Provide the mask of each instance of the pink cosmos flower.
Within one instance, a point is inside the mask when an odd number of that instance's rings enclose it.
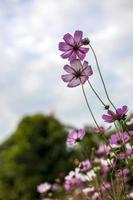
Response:
[[[120,143],[124,143],[122,142],[127,143],[129,140],[129,136],[127,132],[122,132],[124,133],[119,133],[111,135],[111,137],[109,139],[110,144],[114,144],[120,146]]]
[[[91,168],[91,164],[89,160],[85,160],[83,161],[79,164],[79,168],[83,171],[86,171]]]
[[[98,153],[96,154],[104,154],[109,153],[110,149],[110,147],[105,144],[101,144],[103,145],[100,145],[96,152]]]
[[[128,168],[125,168],[120,170],[114,175],[118,178],[125,178],[129,173],[130,172]]]
[[[102,126],[98,127],[100,128],[93,127],[90,129],[96,133],[101,134],[102,134],[111,129],[111,126],[107,127],[109,128],[105,128]]]
[[[74,37],[70,34],[69,33],[65,34],[63,38],[64,40],[64,42],[60,42],[59,45],[59,50],[65,52],[60,56],[64,59],[67,59],[67,57],[69,61],[73,61],[77,58],[80,58],[78,59],[82,60],[84,59],[87,52],[88,52],[89,48],[81,47],[84,45],[83,40],[83,32],[78,30],[76,32],[75,30]]]
[[[79,168],[76,168],[75,171],[70,171],[69,173],[65,178],[64,186],[66,190],[66,191],[70,192],[73,188],[75,185],[77,189],[81,191],[82,187],[82,182],[79,177],[80,177],[79,174],[80,176],[79,172]]]
[[[126,158],[132,154],[132,149],[127,149],[126,152],[122,152],[119,154],[119,158],[122,160],[126,159]]]
[[[121,108],[119,108],[115,111],[117,112],[114,112],[110,110],[109,109],[107,113],[109,114],[107,115],[104,114],[102,117],[103,118],[105,122],[111,123],[115,121],[116,120],[118,120],[125,119],[126,115],[126,114],[128,111],[128,109],[126,105],[125,105]]]
[[[85,131],[83,129],[79,129],[79,130],[76,131],[76,130],[73,131],[69,133],[69,134],[67,138],[67,144],[72,145],[76,144],[78,142],[82,139],[83,139],[83,138],[85,135]]]
[[[82,65],[80,60],[77,59],[69,64],[71,64],[71,66],[67,65],[64,66],[64,70],[69,74],[63,75],[61,77],[64,82],[68,82],[68,87],[75,87],[81,84],[84,84],[89,78],[93,73],[92,69],[90,65],[89,66],[87,61],[84,61],[83,65]]]
[[[133,136],[133,131],[128,131],[128,135]]]
[[[46,182],[44,183],[43,183],[37,186],[37,191],[40,193],[44,193],[51,189],[51,184],[50,184]]]

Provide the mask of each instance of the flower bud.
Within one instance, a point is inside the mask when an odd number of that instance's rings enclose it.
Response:
[[[109,105],[105,105],[104,109],[105,107],[105,110],[107,110],[111,107]]]
[[[90,42],[89,38],[84,38],[82,41],[82,42],[84,45],[88,45]]]

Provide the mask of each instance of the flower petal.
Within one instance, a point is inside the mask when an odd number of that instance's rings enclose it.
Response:
[[[72,80],[74,76],[71,74],[65,74],[67,75],[62,75],[61,77],[64,82],[68,82]]]
[[[79,31],[75,31],[74,36],[74,41],[78,44],[82,41],[83,33],[84,32],[77,30]]]
[[[79,58],[79,59],[83,60],[85,57],[85,52],[84,54],[81,50],[80,52],[80,48],[77,52],[77,54]]]
[[[70,83],[66,86],[71,87],[75,87],[79,85],[80,85],[80,79],[75,77],[69,82]]]
[[[69,73],[74,73],[75,71],[73,68],[68,65],[65,65],[64,68],[65,71]]]
[[[78,138],[78,134],[77,131],[73,131],[73,133],[72,131],[70,135],[73,139],[77,139]]]
[[[80,50],[81,52],[86,54],[89,50],[89,48],[81,47],[80,46]]]
[[[114,121],[112,116],[106,115],[105,114],[102,116],[102,120],[103,118],[105,122],[112,123]]]
[[[79,129],[78,134],[78,138],[83,138],[85,135],[85,131],[83,129]]]
[[[67,51],[71,49],[72,47],[68,44],[64,42],[60,42],[59,45],[59,50],[63,51]]]
[[[75,71],[79,71],[82,67],[81,63],[79,59],[76,59],[76,60],[70,63],[72,67]]]
[[[66,51],[65,53],[61,54],[61,57],[64,59],[69,58],[72,53],[72,50],[68,50],[70,51]]]
[[[77,56],[75,51],[72,51],[71,55],[69,57],[69,61],[71,62],[75,60],[76,60],[76,58]]]
[[[88,76],[91,76],[93,73],[93,71],[90,65],[88,67],[88,62],[86,61],[84,61],[83,66],[83,73]]]
[[[75,144],[75,140],[72,138],[67,138],[67,143],[70,145],[74,145]]]
[[[125,114],[128,110],[128,108],[125,104],[122,108],[122,109]]]
[[[82,85],[83,84],[88,80],[88,76],[85,75],[80,77],[81,81]]]
[[[63,38],[66,43],[73,46],[74,44],[74,40],[71,34],[67,33],[68,34],[65,34]]]

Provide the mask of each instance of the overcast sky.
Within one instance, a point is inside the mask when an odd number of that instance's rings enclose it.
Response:
[[[58,50],[58,42],[62,40],[63,35],[68,32],[73,34],[74,30],[83,30],[85,37],[89,37],[93,46],[96,51],[104,78],[111,97],[117,106],[128,105],[131,112],[132,108],[133,88],[133,21],[133,0],[110,0],[112,1],[103,0],[99,1],[95,0],[4,0],[0,0],[0,90],[0,141],[2,141],[10,134],[14,131],[17,124],[24,115],[37,113],[40,112],[46,114],[53,112],[62,122],[75,125],[82,128],[84,124],[93,123],[86,107],[80,87],[72,89],[67,88],[65,83],[61,80],[60,76],[64,73],[63,66],[68,61],[60,59],[60,52]],[[95,87],[100,93],[104,100],[105,98],[92,54],[89,52],[87,58],[91,65],[94,71],[94,76],[90,79]],[[104,112],[102,106],[98,103],[88,86],[87,88],[88,98],[91,105],[97,118],[101,123],[100,116]]]

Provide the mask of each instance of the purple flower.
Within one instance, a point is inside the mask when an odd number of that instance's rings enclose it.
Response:
[[[104,114],[102,117],[103,118],[105,122],[111,123],[115,121],[116,120],[118,120],[125,119],[126,115],[126,114],[128,111],[128,109],[126,105],[125,105],[121,108],[119,108],[115,111],[117,112],[114,112],[110,110],[109,109],[107,113],[109,114],[107,115]]]
[[[61,77],[64,82],[68,82],[68,87],[75,87],[81,84],[84,84],[93,73],[92,69],[90,65],[89,66],[87,61],[84,61],[83,65],[82,66],[80,59],[79,61],[78,59],[70,63],[71,65],[72,66],[66,65],[64,66],[64,70],[69,74],[63,75]]]
[[[79,164],[79,168],[83,171],[86,171],[91,168],[91,164],[89,160],[85,160],[83,161]]]
[[[69,61],[74,61],[76,58],[80,58],[78,59],[82,60],[84,59],[87,52],[88,52],[89,48],[81,47],[84,45],[83,42],[83,33],[84,32],[76,30],[78,31],[75,31],[74,36],[74,37],[70,34],[69,33],[65,34],[63,38],[64,40],[64,42],[60,42],[59,45],[59,50],[65,52],[60,56],[64,59],[67,59],[67,57]]]
[[[85,131],[82,129],[80,129],[76,131],[75,130],[69,133],[68,137],[67,138],[67,144],[72,145],[76,144],[78,142],[82,139],[83,139],[83,138],[85,135]]]
[[[129,140],[129,136],[127,132],[122,132],[124,133],[119,133],[111,135],[111,137],[109,139],[110,144],[114,144],[120,146],[120,143],[127,143]]]
[[[126,158],[132,154],[132,149],[127,149],[126,152],[123,152],[119,154],[119,158],[122,160],[126,159]]]
[[[111,126],[107,127],[109,128],[103,128],[105,127],[101,126],[98,128],[93,127],[90,129],[96,133],[102,134],[111,129]]]
[[[110,149],[110,147],[105,144],[101,144],[103,145],[100,145],[97,151],[96,150],[97,154],[104,154],[109,153]]]

